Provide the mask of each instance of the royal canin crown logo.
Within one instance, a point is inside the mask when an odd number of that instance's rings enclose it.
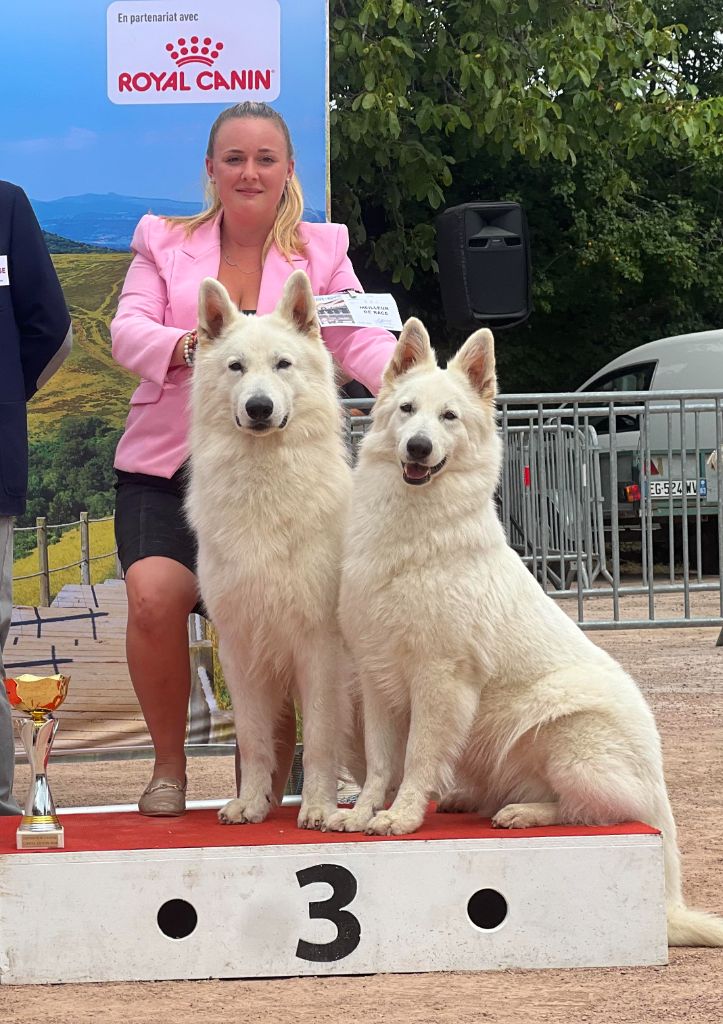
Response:
[[[205,92],[214,91],[227,93],[270,90],[273,71],[269,68],[253,68],[233,69],[223,72],[211,68],[224,50],[224,42],[215,41],[209,36],[194,36],[188,38],[182,37],[165,45],[165,53],[176,65],[179,70],[167,71],[156,71],[120,72],[118,76],[118,92],[189,92],[196,88]],[[190,64],[200,64],[206,66],[193,75],[194,68],[183,69]]]
[[[200,38],[192,35],[188,41],[184,38],[179,38],[175,43],[169,42],[165,48],[176,65],[180,67],[193,62],[211,66],[224,48],[224,42],[213,42],[211,37]]]

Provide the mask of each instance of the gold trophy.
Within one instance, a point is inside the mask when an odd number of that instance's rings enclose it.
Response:
[[[13,678],[6,678],[5,683],[10,703],[13,708],[27,713],[30,717],[21,721],[20,734],[26,751],[31,772],[31,784],[20,825],[17,830],[17,848],[22,850],[64,848],[64,830],[58,818],[46,776],[46,770],[51,748],[59,723],[53,713],[65,700],[70,677],[60,674],[40,677],[24,674]]]

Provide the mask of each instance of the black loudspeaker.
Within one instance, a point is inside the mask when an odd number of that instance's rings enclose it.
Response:
[[[531,313],[531,283],[529,238],[526,220],[522,206],[513,202],[474,202],[450,208],[436,218],[439,279],[445,315],[450,326],[467,329],[486,325],[497,329],[515,326],[525,321]]]

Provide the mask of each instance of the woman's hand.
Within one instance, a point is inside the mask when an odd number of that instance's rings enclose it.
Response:
[[[185,332],[178,340],[174,348],[169,367],[187,366],[192,365],[193,357],[196,345],[196,330],[189,332]],[[189,363],[186,357],[187,353],[192,361]]]

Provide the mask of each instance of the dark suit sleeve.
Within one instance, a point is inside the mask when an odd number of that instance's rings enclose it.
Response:
[[[71,321],[61,288],[41,230],[25,192],[15,189],[8,262],[13,309],[20,338],[20,354],[27,400],[55,373],[69,352],[72,344]]]

